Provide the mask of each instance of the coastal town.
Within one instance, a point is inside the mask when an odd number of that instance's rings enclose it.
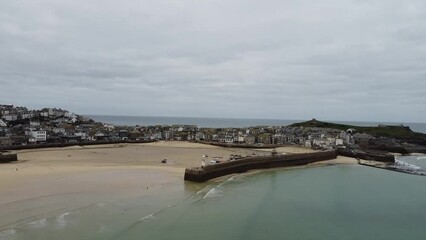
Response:
[[[195,141],[230,145],[234,144],[257,147],[291,145],[315,149],[330,150],[338,148],[357,148],[369,142],[374,141],[375,137],[366,133],[356,131],[352,129],[338,130],[340,129],[296,126],[258,126],[243,128],[200,128],[194,125],[148,126],[139,125],[133,126],[115,126],[111,124],[98,122],[83,116],[58,108],[45,108],[38,110],[30,110],[25,107],[16,107],[12,105],[0,105],[0,143],[1,147],[10,146],[45,145],[59,143],[71,143],[80,144],[97,142],[120,141],[164,140],[169,141]],[[391,139],[385,139],[381,138],[380,141],[395,141]]]

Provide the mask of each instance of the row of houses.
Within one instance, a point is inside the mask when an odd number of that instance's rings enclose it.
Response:
[[[358,142],[367,141],[372,138],[370,135],[356,132],[350,129],[343,131],[334,129],[281,126],[262,126],[243,128],[200,128],[194,125],[148,126],[117,126],[93,121],[65,110],[54,108],[47,108],[39,110],[29,110],[23,107],[15,107],[11,105],[0,105],[0,144],[5,145],[38,144],[49,143],[77,142],[116,140],[144,140],[207,141],[225,143],[231,143],[255,145],[271,144],[282,145],[297,145],[312,148],[328,149],[345,146],[354,146]]]

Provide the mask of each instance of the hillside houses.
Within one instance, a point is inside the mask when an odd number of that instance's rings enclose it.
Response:
[[[71,142],[80,143],[96,141],[145,140],[186,141],[200,141],[230,144],[265,145],[294,145],[312,148],[325,149],[331,149],[341,147],[354,146],[359,143],[367,142],[373,137],[363,133],[357,133],[351,130],[347,131],[342,131],[334,129],[281,126],[264,126],[241,128],[200,128],[194,125],[177,125],[165,126],[161,125],[151,126],[116,126],[106,123],[97,122],[58,108],[46,108],[39,110],[29,110],[24,107],[15,107],[11,105],[0,105],[0,135],[3,145],[11,144],[16,145]]]

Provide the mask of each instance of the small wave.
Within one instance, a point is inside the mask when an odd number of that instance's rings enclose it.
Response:
[[[234,176],[233,176],[219,184],[218,186],[222,186],[228,183],[235,181],[235,178],[238,176],[236,175]]]
[[[218,197],[223,196],[223,191],[219,189],[219,185],[218,187],[213,188],[208,191],[203,198],[203,199],[210,198]]]
[[[412,164],[399,160],[395,159],[395,164],[400,168],[411,170],[421,170],[421,167],[420,167],[416,165]]]
[[[198,195],[199,195],[203,193],[204,191],[205,193],[205,188],[204,188],[200,190],[195,194]]]
[[[8,239],[8,237],[14,236],[16,234],[16,230],[14,229],[10,229],[0,232],[0,239]]]
[[[209,185],[203,188],[197,192],[196,191],[196,195],[204,194],[206,195],[210,193],[214,189],[218,190],[217,189],[218,187],[220,188],[229,183],[232,182],[236,181],[236,177],[239,175],[235,175],[218,184],[214,187],[213,186],[215,185]],[[207,194],[206,193],[207,191]]]
[[[152,219],[156,219],[155,218],[154,214],[149,214],[151,215],[148,215],[144,217],[141,218],[140,221],[147,221]]]
[[[30,223],[28,224],[33,228],[42,228],[46,227],[48,223],[47,218],[42,218],[44,219],[37,220]]]
[[[426,159],[426,157],[418,157],[417,160],[419,160]]]
[[[196,195],[205,194],[203,193],[209,192],[206,190],[210,190],[212,187],[212,185],[208,185],[206,186],[197,192]]]
[[[65,217],[71,213],[67,212],[66,213],[62,213],[57,219],[57,226],[60,228],[65,228],[68,223],[67,222],[65,218]]]
[[[237,176],[238,175],[235,175],[233,176],[227,180],[231,181],[234,181]]]

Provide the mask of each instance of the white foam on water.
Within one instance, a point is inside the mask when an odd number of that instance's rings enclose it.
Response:
[[[395,160],[395,164],[399,166],[401,168],[411,170],[421,170],[421,167],[416,165],[412,164],[396,159]]]
[[[2,240],[11,239],[13,239],[9,237],[13,237],[16,233],[16,230],[14,229],[9,229],[1,232],[0,233],[0,239]]]
[[[46,227],[48,223],[47,218],[42,218],[44,219],[41,219],[34,221],[30,223],[29,224],[30,227],[35,228],[42,228]]]
[[[221,187],[219,186],[216,187],[211,189],[207,192],[203,198],[203,199],[210,198],[218,197],[223,196],[223,191],[219,189]]]
[[[151,215],[148,215],[144,217],[141,218],[140,221],[146,221],[150,220],[155,219],[155,218],[154,214],[149,214]]]
[[[236,176],[236,175],[229,178],[225,181],[219,184],[218,186],[222,186],[230,182],[233,182],[235,180]]]
[[[426,157],[418,157],[417,160],[419,160],[426,159]]]
[[[195,194],[197,195],[202,194],[205,190],[205,188],[204,188],[200,190]]]
[[[226,181],[234,181],[237,176],[238,175],[235,175],[233,176]]]
[[[208,185],[206,186],[197,192],[196,195],[205,194],[203,193],[209,192],[206,190],[210,190],[212,187],[212,185]]]
[[[71,213],[67,212],[66,213],[62,213],[57,219],[56,221],[57,223],[58,228],[65,228],[67,225],[68,224],[65,218],[65,217]]]

